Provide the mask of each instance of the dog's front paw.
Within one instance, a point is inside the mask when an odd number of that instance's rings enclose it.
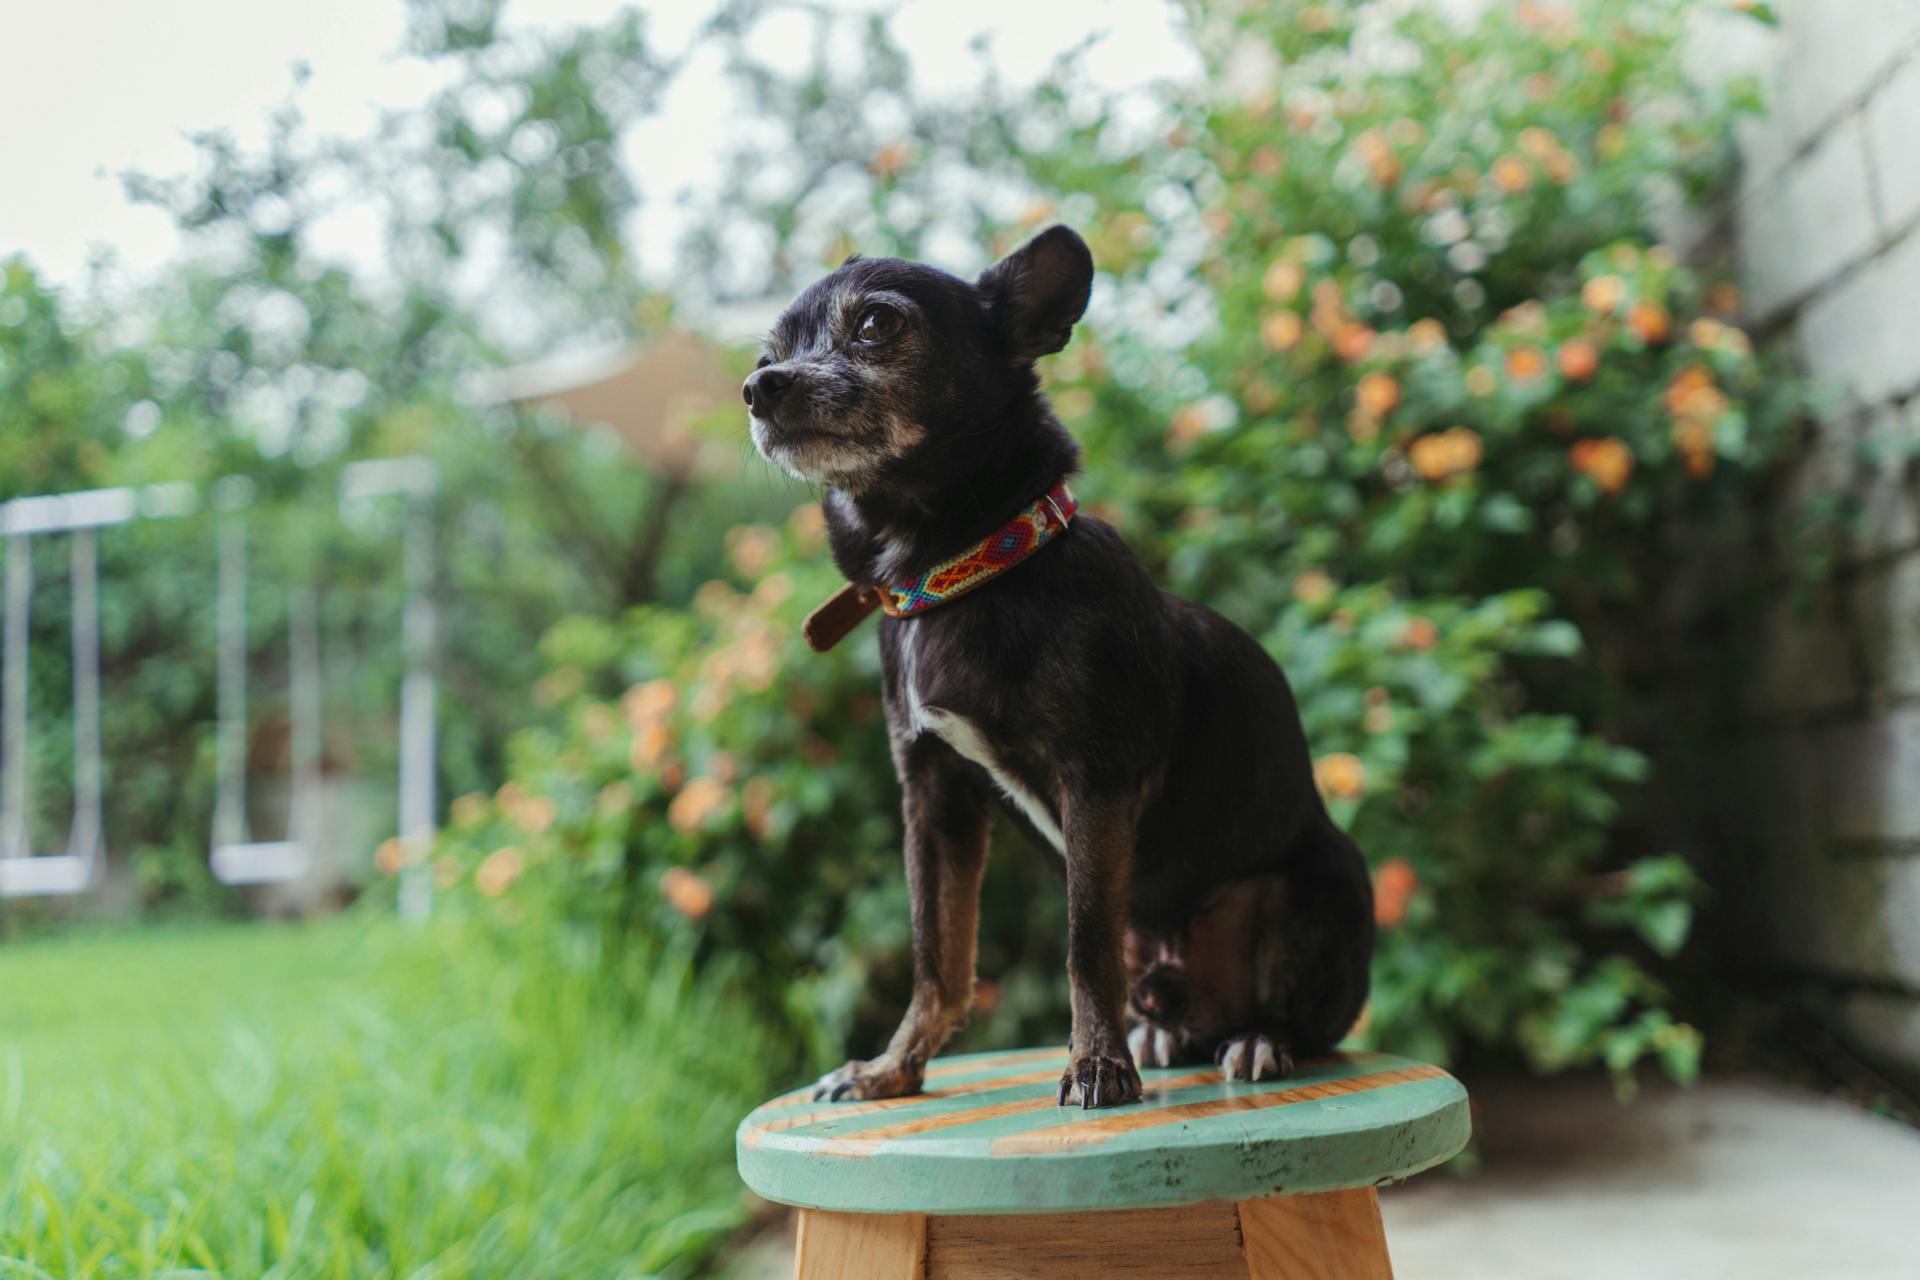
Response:
[[[1061,1106],[1078,1104],[1086,1110],[1138,1101],[1142,1095],[1141,1079],[1132,1062],[1124,1057],[1075,1053],[1061,1078],[1058,1101]]]
[[[1224,1040],[1216,1054],[1216,1061],[1224,1077],[1229,1080],[1256,1081],[1281,1078],[1294,1072],[1294,1064],[1286,1047],[1264,1034],[1251,1032]]]
[[[909,1069],[906,1063],[884,1056],[870,1061],[853,1060],[820,1078],[813,1088],[813,1101],[836,1101],[870,1100],[903,1096],[920,1092],[923,1080],[920,1072]]]

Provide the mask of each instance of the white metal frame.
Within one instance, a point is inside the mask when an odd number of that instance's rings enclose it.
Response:
[[[215,506],[220,510],[216,640],[217,662],[216,800],[209,865],[216,879],[228,885],[283,883],[302,878],[312,866],[320,799],[322,695],[316,602],[311,587],[291,588],[288,601],[289,669],[292,770],[287,836],[279,840],[252,840],[246,809],[248,652],[246,630],[247,563],[244,512],[250,497],[250,484],[231,477],[215,488]]]
[[[199,495],[188,485],[168,484],[20,498],[0,504],[0,538],[6,544],[0,662],[0,897],[74,895],[96,886],[105,864],[98,630],[97,529],[139,518],[177,516],[197,509]],[[248,486],[238,477],[215,488],[221,515],[221,589],[219,597],[219,785],[209,859],[215,876],[230,884],[296,879],[309,867],[319,814],[322,742],[318,602],[310,587],[296,589],[288,600],[293,781],[287,840],[249,840],[245,812],[245,533],[241,515]],[[399,904],[403,918],[424,919],[433,893],[424,858],[434,830],[436,754],[435,602],[432,506],[437,487],[437,469],[424,457],[355,462],[343,470],[340,497],[343,507],[391,496],[405,501],[404,560],[407,592],[402,627],[407,666],[401,689],[397,832],[411,854],[401,880]],[[29,846],[28,638],[32,585],[31,539],[38,534],[70,534],[74,617],[75,812],[65,853],[35,855]]]
[[[4,716],[0,718],[0,897],[74,895],[96,884],[106,860],[103,813],[104,775],[100,734],[100,658],[98,616],[97,530],[142,516],[161,517],[182,514],[194,506],[193,490],[180,484],[139,488],[116,488],[16,499],[0,505],[0,536],[6,543],[4,632],[0,636],[0,700],[4,700]],[[34,855],[29,838],[28,646],[32,588],[32,537],[55,534],[69,535],[73,626],[74,812],[64,853]]]
[[[432,590],[434,574],[433,503],[437,488],[437,472],[431,461],[418,457],[357,462],[344,469],[340,486],[343,506],[388,497],[400,497],[405,503],[404,563],[407,595],[403,615],[403,643],[407,665],[402,681],[399,738],[397,834],[407,847],[408,856],[400,876],[398,907],[402,919],[423,920],[431,910],[432,886],[426,862],[434,828],[435,803],[437,686],[434,668],[437,616]]]

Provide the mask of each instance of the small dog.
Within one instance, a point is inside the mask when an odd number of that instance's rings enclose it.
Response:
[[[1094,262],[1077,233],[1055,225],[970,282],[913,262],[854,258],[803,293],[777,321],[744,388],[753,442],[767,459],[822,487],[832,555],[851,586],[809,624],[843,634],[880,600],[885,714],[904,804],[906,869],[912,904],[914,986],[907,1013],[884,1052],[823,1076],[815,1097],[870,1100],[919,1092],[927,1063],[967,1020],[973,997],[978,902],[994,802],[1065,862],[1072,1034],[1058,1101],[1093,1109],[1139,1099],[1138,1063],[1163,1066],[1213,1055],[1228,1079],[1271,1079],[1291,1070],[1291,1055],[1325,1053],[1350,1029],[1367,996],[1373,935],[1372,888],[1361,853],[1328,816],[1316,791],[1300,715],[1281,669],[1251,637],[1207,608],[1156,589],[1113,527],[1074,508],[1064,481],[1078,469],[1079,449],[1047,405],[1033,362],[1065,346],[1090,297]]]

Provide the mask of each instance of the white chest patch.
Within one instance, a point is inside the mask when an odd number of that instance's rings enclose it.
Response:
[[[910,720],[916,731],[934,733],[963,757],[983,767],[1003,793],[1017,805],[1033,826],[1063,857],[1065,852],[1064,836],[1051,811],[1040,799],[1000,764],[985,737],[973,721],[945,709],[923,704],[917,688],[914,645],[910,634],[901,642],[902,684],[906,695]]]

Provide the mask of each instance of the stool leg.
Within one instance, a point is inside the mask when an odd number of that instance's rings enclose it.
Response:
[[[1393,1280],[1376,1193],[1371,1187],[1355,1190],[1241,1201],[1237,1208],[1249,1280]]]
[[[799,1212],[795,1280],[923,1280],[926,1248],[926,1217],[918,1214],[861,1214],[806,1210]]]

